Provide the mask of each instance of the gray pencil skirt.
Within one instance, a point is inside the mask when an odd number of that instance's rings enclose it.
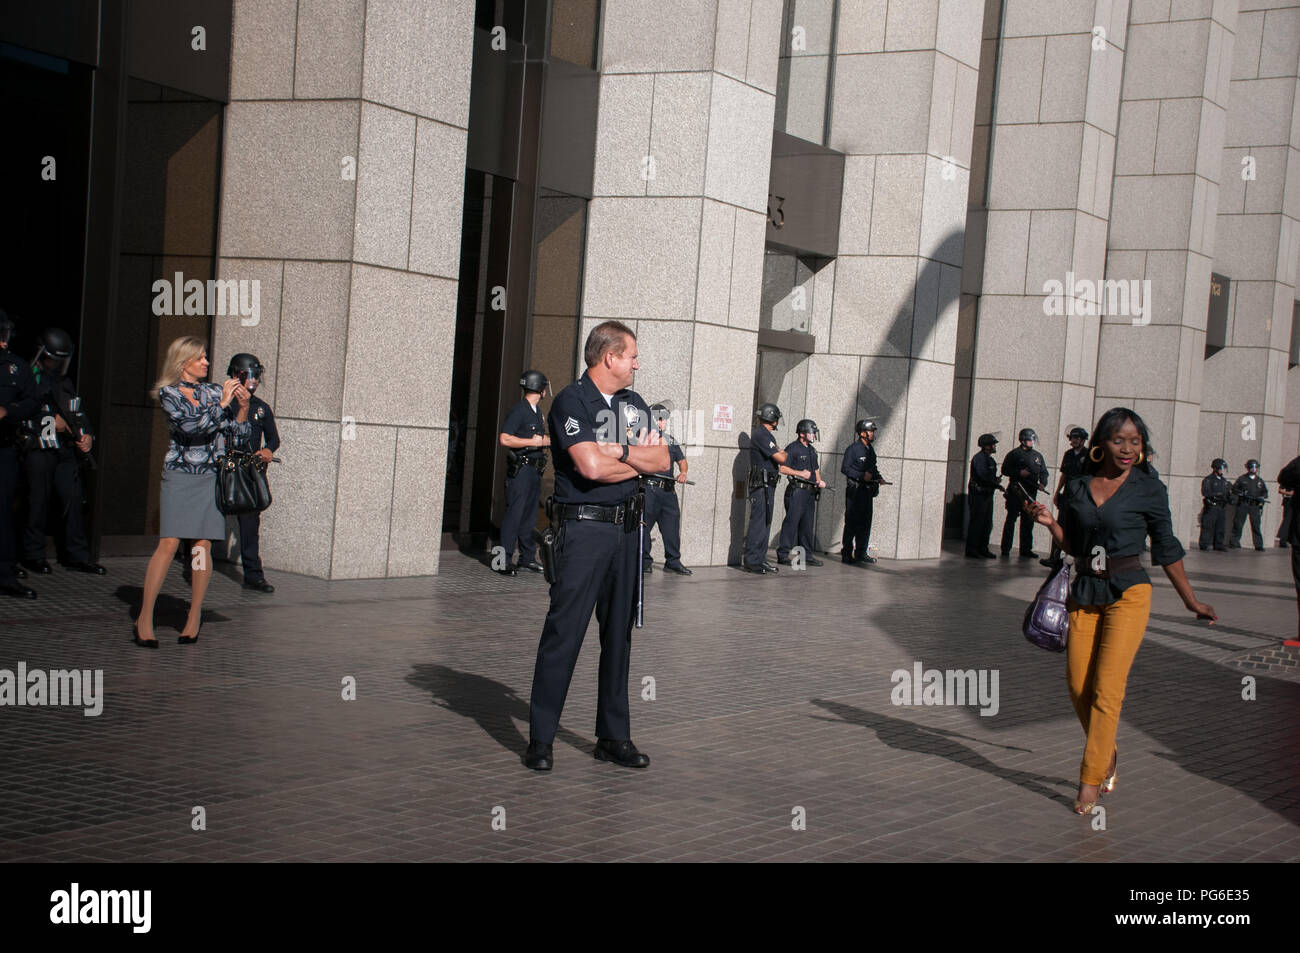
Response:
[[[223,539],[226,531],[226,519],[216,506],[216,473],[193,474],[174,470],[164,470],[162,474],[160,517],[160,536],[183,539]]]

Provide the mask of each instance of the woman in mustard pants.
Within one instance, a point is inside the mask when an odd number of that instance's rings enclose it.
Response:
[[[1128,674],[1143,637],[1150,612],[1152,585],[1139,559],[1149,535],[1153,563],[1161,566],[1189,612],[1212,623],[1217,620],[1213,607],[1197,600],[1182,565],[1184,550],[1174,534],[1166,487],[1150,470],[1149,432],[1140,417],[1128,408],[1113,408],[1103,415],[1092,432],[1083,474],[1068,481],[1063,493],[1059,524],[1045,504],[1025,504],[1037,522],[1047,527],[1062,550],[1075,556],[1075,577],[1068,606],[1067,668],[1070,698],[1087,737],[1074,812],[1089,815],[1099,796],[1115,789],[1117,776],[1116,735]]]

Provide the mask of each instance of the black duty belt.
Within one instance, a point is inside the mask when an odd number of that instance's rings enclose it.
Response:
[[[748,481],[750,488],[769,487],[774,487],[778,484],[780,475],[779,472],[755,468],[750,470]]]
[[[618,524],[625,523],[629,506],[625,503],[614,505],[586,504],[570,504],[555,502],[552,507],[552,518],[558,522],[572,519],[597,521]]]
[[[521,465],[532,466],[539,469],[543,469],[545,465],[545,458],[541,453],[534,455],[521,455],[519,461]]]
[[[1217,507],[1226,505],[1226,501],[1221,501],[1212,500],[1207,498],[1203,498],[1205,505]]]
[[[787,475],[787,479],[792,489],[797,489],[813,491],[820,489],[815,482],[810,481],[800,478]]]
[[[644,476],[643,480],[646,485],[656,487],[670,492],[675,491],[676,483],[674,479],[656,476]]]
[[[1140,555],[1112,557],[1106,559],[1106,569],[1099,571],[1093,571],[1086,559],[1076,560],[1076,568],[1081,575],[1104,579],[1109,579],[1117,572],[1130,572],[1142,569]]]
[[[857,479],[846,476],[846,482],[848,486],[856,489],[868,481],[861,479]]]

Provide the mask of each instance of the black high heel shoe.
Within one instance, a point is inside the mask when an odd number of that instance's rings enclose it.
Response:
[[[178,644],[193,644],[197,642],[201,628],[201,622],[199,629],[193,636],[188,636],[182,635],[177,638]]]
[[[138,647],[154,649],[158,649],[158,641],[156,637],[151,640],[144,640],[139,637],[137,624],[133,624],[133,643]]]

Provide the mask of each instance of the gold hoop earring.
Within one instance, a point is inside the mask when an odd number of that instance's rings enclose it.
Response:
[[[1089,453],[1089,457],[1092,462],[1097,463],[1101,462],[1102,456],[1104,452],[1100,446],[1095,446]]]
[[[1140,450],[1136,460],[1135,465],[1141,465],[1145,458],[1144,452],[1141,451]]]

